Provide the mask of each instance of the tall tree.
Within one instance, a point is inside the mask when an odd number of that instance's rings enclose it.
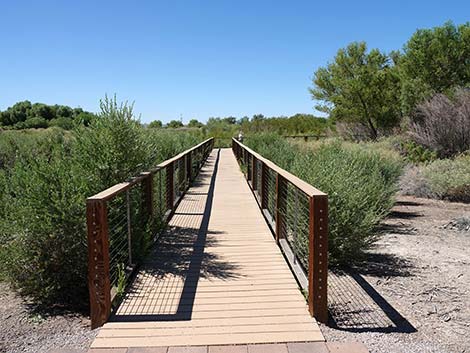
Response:
[[[188,124],[187,126],[190,127],[195,128],[199,128],[203,126],[205,124],[203,124],[196,119],[191,119]]]
[[[399,66],[402,78],[402,102],[404,112],[409,113],[420,103],[435,93],[448,93],[458,86],[468,87],[470,83],[470,22],[457,26],[450,21],[441,26],[430,29],[420,29],[416,31],[405,45],[403,50],[404,54],[399,61]]]
[[[169,128],[178,128],[183,127],[183,123],[179,120],[171,120],[171,121],[167,123],[166,127]]]
[[[399,92],[400,84],[398,72],[390,56],[382,53],[377,49],[373,49],[368,54],[366,42],[353,42],[343,49],[339,50],[332,63],[320,68],[315,72],[313,80],[314,87],[310,89],[311,97],[319,102],[316,109],[327,113],[336,121],[362,125],[369,133],[370,137],[375,139],[381,133],[386,132],[398,124],[401,117],[399,101]]]
[[[163,125],[161,121],[159,120],[155,120],[151,122],[148,125],[149,128],[162,128]]]

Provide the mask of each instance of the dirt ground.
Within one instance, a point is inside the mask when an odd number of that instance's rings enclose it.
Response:
[[[96,334],[96,330],[91,332],[89,320],[85,317],[76,314],[72,315],[57,312],[55,315],[48,315],[30,310],[29,304],[13,293],[7,285],[0,283],[0,352],[19,353],[19,352],[38,353],[48,352],[54,349],[62,348],[69,349],[82,349],[86,351]]]
[[[330,309],[332,314],[331,327],[321,326],[326,339],[336,341],[361,341],[373,352],[440,352],[470,352],[470,227],[453,221],[462,217],[470,218],[470,205],[409,197],[400,197],[389,218],[384,223],[382,236],[365,264],[347,273],[332,273],[329,279]]]

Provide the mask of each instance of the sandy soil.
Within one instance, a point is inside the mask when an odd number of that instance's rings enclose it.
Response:
[[[27,303],[12,292],[12,290],[6,285],[0,282],[0,352],[7,352],[11,353],[24,352],[39,353],[51,351],[53,349],[63,348],[72,351],[72,349],[86,351],[96,334],[96,330],[91,332],[89,320],[85,317],[75,314],[71,315],[58,312],[54,315],[47,314],[32,311]]]
[[[457,227],[453,220],[463,217],[470,218],[470,205],[409,197],[400,197],[390,216],[383,224],[383,235],[366,263],[349,273],[333,273],[330,277],[330,303],[332,318],[331,327],[322,327],[327,340],[364,342],[371,352],[470,352],[470,230],[465,227]]]

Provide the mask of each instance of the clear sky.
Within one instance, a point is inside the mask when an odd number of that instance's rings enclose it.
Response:
[[[159,119],[165,122],[182,116],[185,122],[194,117],[204,121],[211,116],[250,116],[257,113],[268,115],[290,115],[298,112],[315,113],[308,90],[314,70],[330,61],[338,49],[353,41],[365,40],[370,48],[377,47],[385,51],[400,49],[416,29],[440,25],[449,19],[459,24],[470,20],[470,1],[437,1],[431,0],[409,1],[287,1],[229,0],[117,1],[86,0],[40,1],[0,0],[0,110],[4,109],[20,100],[77,106],[97,112],[102,96],[116,94],[119,100],[135,101],[135,112],[141,114],[144,122]]]

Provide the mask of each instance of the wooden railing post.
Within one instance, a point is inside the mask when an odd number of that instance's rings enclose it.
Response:
[[[264,162],[260,165],[262,166],[261,171],[261,188],[260,193],[261,205],[261,209],[266,209],[267,207],[267,187],[266,183],[267,167]]]
[[[90,313],[92,330],[104,324],[107,320],[111,312],[111,297],[109,245],[109,240],[106,202],[102,200],[87,200],[87,231],[88,253],[88,283],[90,299]]]
[[[276,199],[275,222],[275,231],[276,241],[278,244],[280,239],[284,238],[284,219],[283,212],[285,212],[286,200],[285,201],[286,191],[287,186],[286,181],[283,177],[276,173]]]
[[[320,322],[326,323],[328,319],[327,285],[328,265],[328,199],[326,195],[310,196],[309,209],[309,261],[308,278],[309,284],[308,303],[310,314]]]
[[[167,209],[173,210],[174,204],[174,162],[171,162],[166,168],[166,180],[167,194],[166,201]]]

